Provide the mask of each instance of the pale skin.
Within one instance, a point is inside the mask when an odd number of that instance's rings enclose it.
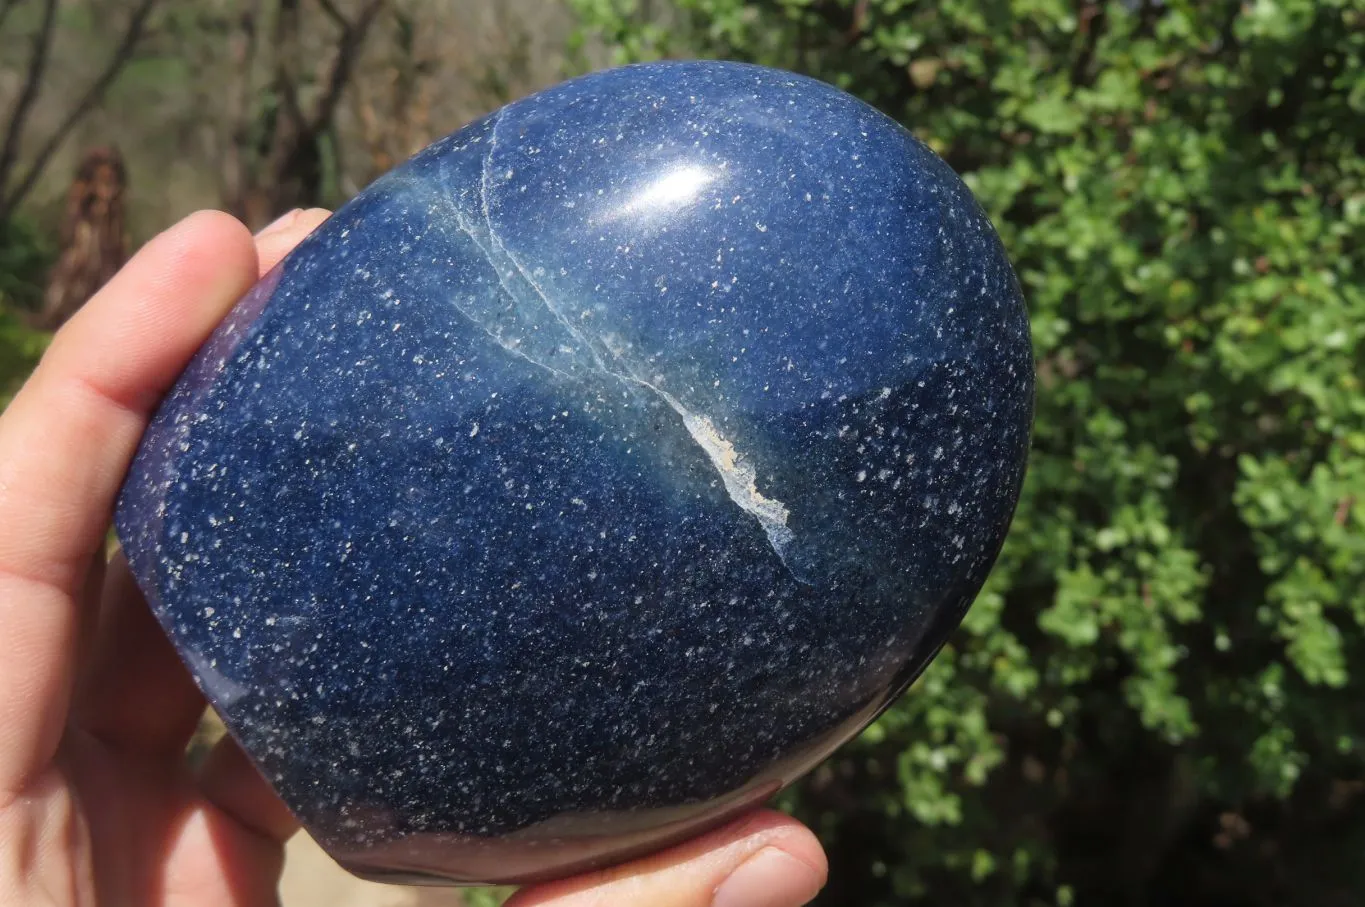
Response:
[[[220,743],[197,772],[188,768],[183,753],[206,704],[157,626],[119,555],[106,563],[105,547],[115,496],[155,405],[208,333],[249,286],[328,215],[316,210],[291,213],[255,238],[229,215],[201,211],[152,240],[59,332],[39,367],[0,418],[0,906],[254,907],[276,904],[285,843],[298,825],[230,740]],[[628,865],[520,891],[513,907],[795,907],[810,900],[826,880],[826,858],[812,833],[787,816],[764,810],[681,846]]]

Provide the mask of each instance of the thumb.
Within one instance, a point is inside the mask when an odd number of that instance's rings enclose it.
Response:
[[[674,848],[635,862],[550,884],[521,890],[504,907],[630,907],[644,903],[656,907],[800,907],[810,902],[822,888],[827,876],[827,860],[814,834],[788,816],[767,809]]]

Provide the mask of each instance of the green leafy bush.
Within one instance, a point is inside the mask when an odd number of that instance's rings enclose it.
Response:
[[[962,172],[1001,231],[1030,301],[1040,383],[1035,445],[1024,498],[999,565],[960,633],[910,694],[790,795],[791,806],[819,830],[835,861],[828,904],[1360,904],[1365,892],[1365,654],[1365,3],[1360,0],[1132,0],[1106,3],[1066,0],[678,0],[664,12],[633,0],[574,0],[586,26],[615,46],[621,62],[670,55],[724,56],[804,71],[845,88],[897,118]]]
[[[0,409],[4,408],[18,385],[29,373],[46,347],[47,335],[27,327],[25,314],[36,309],[41,297],[43,277],[50,263],[51,251],[38,233],[23,220],[15,220],[8,223],[0,223]]]

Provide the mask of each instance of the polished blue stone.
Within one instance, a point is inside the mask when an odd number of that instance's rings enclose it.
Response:
[[[153,608],[202,687],[268,779],[321,843],[354,872],[392,880],[528,881],[603,865],[691,836],[762,801],[831,753],[907,687],[956,627],[995,559],[1020,490],[1032,411],[1032,359],[1024,303],[998,238],[956,174],[895,122],[839,90],[797,75],[737,64],[689,62],[629,67],[577,79],[513,104],[434,144],[343,207],[238,305],[166,399],[144,441],[117,509],[120,537]]]

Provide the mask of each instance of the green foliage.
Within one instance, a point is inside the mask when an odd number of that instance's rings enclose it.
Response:
[[[0,307],[0,412],[6,406],[14,393],[36,364],[46,346],[47,335],[33,330],[22,324],[14,314]]]
[[[464,890],[462,894],[466,907],[498,907],[513,893],[514,889],[506,888],[473,888]]]
[[[41,297],[41,281],[50,262],[51,252],[40,235],[31,229],[25,221],[14,220],[8,224],[0,224],[0,411],[7,404],[11,396],[36,363],[47,343],[47,335],[26,326],[23,314],[35,308]]]
[[[27,309],[36,308],[41,299],[43,279],[52,260],[53,252],[47,239],[24,220],[16,219],[7,224],[0,222],[0,304]]]
[[[820,831],[835,860],[830,903],[885,905],[913,902],[991,905],[1097,903],[1356,904],[1365,894],[1358,861],[1365,819],[1365,329],[1365,2],[1354,0],[1063,2],[1059,0],[676,0],[669,26],[635,0],[575,0],[580,15],[628,61],[672,55],[720,55],[803,71],[848,89],[897,118],[962,172],[1004,237],[1030,302],[1040,381],[1035,443],[1025,495],[998,566],[960,633],[910,694],[792,795],[793,807]]]

